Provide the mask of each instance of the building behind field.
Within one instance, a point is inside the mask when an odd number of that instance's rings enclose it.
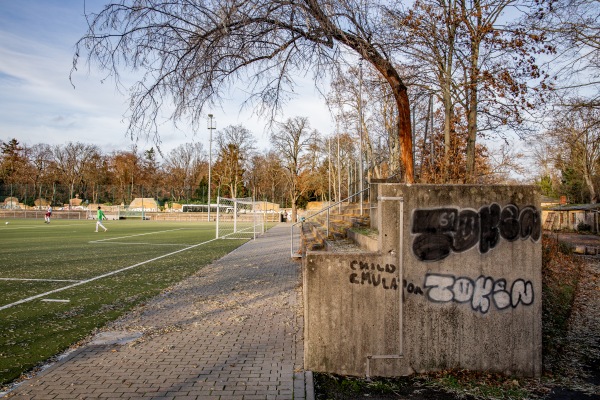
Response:
[[[160,209],[155,199],[151,198],[135,198],[130,204],[128,208],[129,211],[139,211],[156,212]]]
[[[265,201],[256,201],[254,204],[255,207],[255,211],[260,212],[272,212],[279,213],[280,209],[280,208],[279,204],[274,203]]]
[[[19,200],[15,197],[6,197],[2,205],[2,208],[9,209],[22,208],[20,207],[23,205],[19,204]]]
[[[79,198],[79,195],[76,195],[76,197],[69,200],[69,204],[67,206],[71,208],[76,207],[82,207],[83,200]]]
[[[47,200],[42,198],[39,198],[35,200],[34,203],[35,208],[39,209],[43,209],[47,208],[50,204],[51,203]]]

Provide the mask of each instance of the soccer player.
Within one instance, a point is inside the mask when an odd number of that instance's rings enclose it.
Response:
[[[106,233],[107,229],[102,223],[102,219],[107,219],[100,206],[98,206],[97,215],[96,229],[95,232],[98,232],[98,228],[99,226],[103,228]]]
[[[45,223],[50,223],[50,219],[52,214],[52,209],[50,205],[49,205],[47,209],[47,211],[45,215]]]

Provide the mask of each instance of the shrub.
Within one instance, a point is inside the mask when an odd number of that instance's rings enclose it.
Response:
[[[577,226],[577,230],[581,232],[591,232],[591,225],[587,224],[583,222],[580,222]]]

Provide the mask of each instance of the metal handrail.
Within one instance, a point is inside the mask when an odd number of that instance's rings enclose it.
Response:
[[[303,255],[294,252],[294,227],[301,224],[307,220],[316,216],[324,212],[327,212],[327,217],[326,228],[327,236],[329,236],[330,214],[330,210],[335,207],[345,202],[370,190],[370,186],[346,198],[328,206],[308,216],[301,221],[293,223],[291,227],[290,242],[291,258],[297,258]],[[364,212],[361,202],[361,217]]]

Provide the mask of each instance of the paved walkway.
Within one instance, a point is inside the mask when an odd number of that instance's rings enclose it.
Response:
[[[247,243],[228,255],[111,325],[88,344],[83,346],[9,393],[7,397],[34,399],[122,399],[126,398],[165,399],[313,399],[312,374],[303,372],[303,326],[301,293],[300,262],[290,259],[289,240],[289,225],[280,224],[255,240]]]

